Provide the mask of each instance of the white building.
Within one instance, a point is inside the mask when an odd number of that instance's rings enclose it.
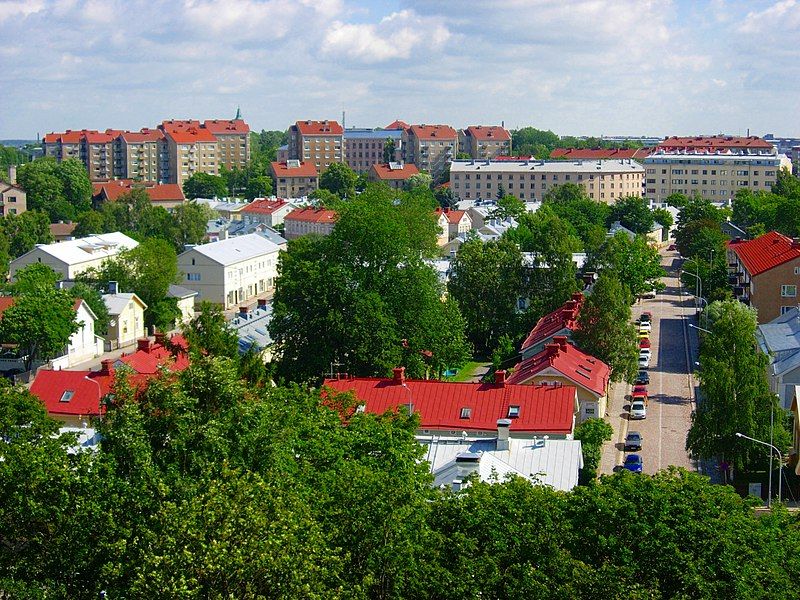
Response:
[[[176,324],[178,327],[189,322],[194,318],[195,310],[195,302],[198,292],[181,286],[170,284],[168,290],[167,297],[176,299],[177,307],[180,311],[181,315]]]
[[[52,360],[53,369],[60,369],[72,367],[79,363],[96,357],[103,353],[104,342],[103,338],[95,334],[94,328],[97,317],[86,302],[79,298],[75,302],[76,319],[80,329],[71,335],[65,354]]]
[[[114,232],[100,235],[95,235],[77,239],[48,244],[40,244],[30,251],[10,262],[10,273],[13,280],[17,271],[31,264],[40,263],[48,265],[63,279],[72,279],[91,268],[99,268],[104,261],[117,255],[121,251],[138,247],[138,242],[119,232]]]
[[[205,300],[221,305],[226,309],[247,301],[259,295],[272,291],[277,277],[278,245],[257,234],[248,234],[190,248],[178,256],[178,269],[183,274],[182,286],[198,292],[197,300]]]

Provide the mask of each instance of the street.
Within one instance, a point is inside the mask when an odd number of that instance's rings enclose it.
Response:
[[[690,373],[697,354],[697,336],[695,330],[688,328],[688,322],[694,322],[694,297],[681,292],[678,271],[679,260],[677,252],[662,250],[662,264],[667,272],[664,282],[667,288],[653,299],[638,301],[632,308],[633,318],[638,318],[642,311],[652,312],[652,329],[650,336],[652,355],[650,366],[649,400],[646,419],[628,421],[631,386],[623,382],[614,384],[609,397],[608,418],[614,429],[614,438],[604,446],[599,473],[608,474],[619,468],[624,460],[623,441],[628,431],[638,431],[643,439],[641,452],[644,472],[651,474],[672,465],[694,470],[696,466],[685,450],[686,435],[691,422],[691,413],[694,408],[694,380]]]

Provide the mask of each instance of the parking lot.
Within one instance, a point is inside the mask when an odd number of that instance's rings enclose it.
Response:
[[[686,436],[691,420],[691,413],[694,408],[694,381],[691,375],[691,368],[696,356],[696,332],[688,328],[689,319],[693,317],[695,310],[693,296],[682,294],[677,273],[678,253],[664,250],[662,264],[668,272],[663,281],[667,288],[654,299],[640,301],[631,308],[635,319],[644,311],[652,312],[652,329],[650,336],[652,356],[649,369],[650,381],[648,386],[649,398],[646,418],[641,420],[629,420],[631,386],[625,383],[614,384],[609,398],[608,419],[615,431],[613,440],[605,445],[599,473],[611,473],[624,462],[623,442],[628,430],[640,431],[643,440],[642,450],[636,453],[642,456],[644,473],[654,473],[670,465],[696,469],[685,449]]]

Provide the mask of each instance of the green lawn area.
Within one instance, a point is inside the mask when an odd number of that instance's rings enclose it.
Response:
[[[457,382],[466,382],[471,380],[475,372],[478,368],[487,364],[486,362],[470,361],[461,368],[456,375],[446,378],[448,381]]]

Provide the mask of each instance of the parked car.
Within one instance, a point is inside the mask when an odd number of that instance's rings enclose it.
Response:
[[[646,395],[648,392],[647,385],[645,384],[635,384],[632,391],[632,395],[641,394],[643,394],[642,393]]]
[[[625,439],[624,446],[624,450],[642,450],[642,438],[641,434],[637,431],[629,431]]]
[[[639,323],[648,322],[650,322],[652,318],[652,313],[649,311],[645,311],[640,315],[639,322]]]
[[[629,418],[632,420],[638,420],[645,419],[647,415],[646,404],[640,400],[636,400],[632,402],[629,413]]]
[[[657,292],[655,287],[653,287],[642,294],[641,297],[645,299],[652,299],[656,298]]]
[[[649,372],[645,371],[639,371],[635,380],[634,384],[643,384],[648,385],[650,382]]]
[[[677,249],[676,244],[670,244],[667,249],[669,251],[676,251]]]
[[[649,338],[650,337],[642,337],[640,336],[639,344],[639,348],[642,349],[649,349],[651,348],[651,344]]]
[[[640,355],[638,359],[638,367],[640,370],[645,369],[649,369],[650,363],[650,355]]]
[[[634,403],[639,402],[643,402],[646,407],[648,403],[648,395],[646,390],[644,391],[634,391],[632,394],[632,402]]]
[[[647,321],[639,323],[639,332],[641,333],[645,333],[649,334],[651,332],[652,328],[651,322]]]
[[[643,461],[640,455],[636,454],[630,454],[625,457],[625,460],[623,466],[626,470],[636,473],[642,473],[643,469]]]

